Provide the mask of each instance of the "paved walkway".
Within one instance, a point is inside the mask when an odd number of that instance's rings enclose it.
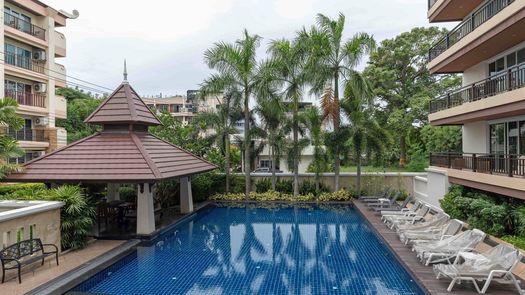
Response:
[[[448,295],[452,294],[471,295],[478,294],[472,284],[467,282],[455,286],[451,293],[446,290],[450,282],[446,279],[437,280],[431,266],[425,266],[420,263],[415,254],[410,248],[402,243],[395,232],[387,228],[381,220],[380,215],[373,211],[370,211],[361,201],[354,201],[355,206],[371,224],[377,231],[384,241],[389,247],[405,265],[409,269],[413,276],[417,278],[430,294],[437,295]],[[496,295],[518,294],[516,289],[507,285],[492,283],[486,294],[498,294]]]
[[[0,294],[13,295],[23,294],[63,274],[96,257],[116,247],[125,242],[126,241],[102,240],[98,240],[91,243],[85,248],[81,250],[69,252],[59,257],[59,261],[60,265],[57,267],[53,257],[47,258],[44,266],[38,265],[34,267],[30,266],[22,270],[22,284],[19,284],[16,278],[16,271],[8,271],[7,277],[9,280],[3,284],[0,285]]]

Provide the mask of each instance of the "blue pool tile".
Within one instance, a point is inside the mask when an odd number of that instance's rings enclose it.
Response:
[[[309,294],[424,294],[412,278],[374,234],[360,215],[349,206],[275,206],[271,208],[219,207],[200,213],[160,236],[151,247],[140,247],[133,253],[92,277],[73,290],[78,291],[111,294]]]

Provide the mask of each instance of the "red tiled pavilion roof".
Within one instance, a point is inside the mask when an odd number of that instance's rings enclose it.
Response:
[[[10,174],[4,181],[11,182],[78,182],[101,183],[113,182],[126,183],[152,183],[160,180],[190,175],[213,170],[216,166],[178,147],[145,132],[129,132],[121,133],[103,132],[88,137],[27,163],[23,172]]]
[[[157,117],[153,114],[139,96],[129,84],[125,82],[120,85],[92,114],[85,119],[85,123],[103,124],[120,123],[128,123],[150,125],[161,125],[161,123]]]
[[[84,122],[89,123],[95,123],[105,125],[103,131],[83,139],[29,162],[24,165],[24,171],[8,175],[3,181],[12,182],[36,182],[59,183],[63,182],[84,183],[151,183],[167,179],[180,177],[210,171],[216,168],[215,165],[157,137],[146,132],[148,125],[157,125],[161,124],[157,117],[152,113],[129,84],[125,81],[118,87],[116,91],[101,104]]]

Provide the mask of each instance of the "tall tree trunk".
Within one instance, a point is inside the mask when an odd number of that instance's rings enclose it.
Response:
[[[357,197],[360,197],[361,195],[361,151],[362,150],[358,149],[356,151],[356,156],[357,172],[356,189],[357,193]]]
[[[404,133],[400,138],[400,154],[399,165],[400,167],[404,167],[406,164],[406,141]]]
[[[272,190],[275,191],[276,189],[276,178],[275,157],[275,148],[273,142],[273,138],[272,140],[272,145],[270,146],[271,150],[271,157],[272,175]]]
[[[230,189],[230,149],[229,132],[227,132],[224,142],[225,142],[225,177],[226,175],[225,183],[226,181],[225,187],[226,193],[229,193]]]
[[[334,134],[336,137],[339,136],[340,122],[339,94],[339,75],[336,71],[334,78],[334,103],[336,106],[334,114],[333,122]],[[334,145],[334,183],[335,191],[338,191],[340,186],[339,181],[340,165],[339,144]]]
[[[246,88],[244,95],[245,95],[244,100],[244,158],[245,180],[245,199],[248,200],[249,194],[251,189],[250,176],[250,150],[249,127],[249,94]]]
[[[299,162],[299,156],[300,158],[298,143],[298,105],[297,100],[295,103],[294,101],[293,120],[293,133],[294,155],[293,164],[294,176],[293,191],[295,197],[299,194],[299,174],[298,170]]]

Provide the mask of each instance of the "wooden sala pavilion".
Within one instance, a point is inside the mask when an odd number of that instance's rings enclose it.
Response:
[[[180,182],[180,203],[181,213],[188,213],[193,211],[190,175],[215,170],[215,165],[153,135],[148,132],[148,126],[162,125],[157,117],[153,114],[127,81],[125,73],[123,82],[84,122],[102,125],[102,131],[73,143],[25,164],[24,171],[10,174],[4,181],[11,182],[43,182],[48,184],[71,183],[107,183],[107,201],[119,200],[119,184],[138,184],[137,194],[136,227],[136,235],[149,235],[155,231],[154,203],[153,199],[155,183],[164,180],[179,178]]]

